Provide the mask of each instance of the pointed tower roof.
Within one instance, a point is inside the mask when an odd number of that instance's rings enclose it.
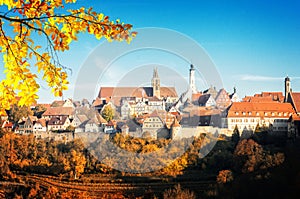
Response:
[[[153,78],[159,78],[158,73],[157,67],[155,67],[153,71]]]

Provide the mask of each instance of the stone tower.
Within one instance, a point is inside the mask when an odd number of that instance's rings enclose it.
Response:
[[[285,79],[285,97],[284,102],[287,102],[289,93],[291,92],[291,85],[290,78],[287,76]]]
[[[191,90],[193,94],[197,93],[197,91],[195,83],[195,69],[193,65],[191,64],[190,68],[189,79],[189,85]]]
[[[153,96],[157,96],[155,97],[160,98],[160,77],[159,79],[157,68],[154,68],[152,80]]]

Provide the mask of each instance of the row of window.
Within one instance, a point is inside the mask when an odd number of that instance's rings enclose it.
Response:
[[[161,128],[164,126],[160,124],[145,124],[144,127],[149,128]]]
[[[272,113],[268,112],[264,112],[264,116],[269,116],[267,115],[274,116],[276,115],[281,116],[287,116],[290,114],[287,112],[270,112]],[[249,115],[253,115],[251,114],[255,115],[254,113],[250,112],[243,112],[240,114],[244,115],[248,114]],[[258,112],[256,112],[256,116],[258,116],[261,114]],[[239,115],[239,112],[235,112],[235,115]]]
[[[253,122],[259,123],[260,120],[258,119],[231,119],[231,122],[234,123],[249,123],[247,122],[255,123]],[[281,123],[288,123],[288,120],[284,119],[275,119],[277,120],[272,119],[270,120],[268,119],[263,120],[266,122],[270,122],[274,123],[272,122]]]

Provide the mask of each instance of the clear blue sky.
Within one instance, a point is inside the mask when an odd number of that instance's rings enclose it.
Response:
[[[76,6],[92,7],[96,10],[110,16],[112,20],[120,18],[124,22],[133,24],[134,28],[155,27],[168,28],[182,33],[190,37],[200,44],[206,51],[214,62],[222,78],[226,90],[232,91],[233,86],[236,86],[240,97],[264,91],[283,91],[283,81],[286,74],[291,77],[293,91],[300,91],[300,2],[296,0],[278,1],[241,0],[237,1],[221,0],[187,0],[183,1],[173,0],[107,0],[87,1],[79,0]],[[76,78],[77,72],[81,65],[89,54],[100,42],[89,35],[82,35],[77,43],[72,44],[70,51],[62,55],[62,62],[73,67],[73,74],[71,78],[71,84]],[[51,90],[43,90],[41,98],[41,102],[50,99],[50,95],[45,94]],[[65,94],[71,95],[72,89]],[[159,63],[159,59],[154,62]],[[163,73],[160,78],[163,79]]]

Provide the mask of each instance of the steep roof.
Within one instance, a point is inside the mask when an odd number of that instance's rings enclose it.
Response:
[[[206,104],[206,103],[209,99],[211,96],[211,94],[203,94],[205,95],[201,95],[198,101],[198,102],[201,106],[201,104]]]
[[[46,127],[46,120],[41,118],[42,119],[38,119],[35,123],[36,124],[41,124],[42,127]]]
[[[57,100],[53,101],[53,103],[51,105],[51,107],[62,107],[64,105],[65,101],[61,100]]]
[[[48,125],[64,125],[66,121],[68,118],[67,116],[63,116],[59,117],[52,117],[48,123]]]
[[[260,103],[276,101],[274,102],[282,102],[284,101],[284,97],[282,92],[263,92],[260,94],[256,94],[253,96],[246,96],[243,99],[244,102],[260,102]]]
[[[266,103],[245,102],[234,102],[229,109],[228,113],[228,117],[270,117],[279,118],[277,117],[287,118],[293,113],[295,112],[291,104],[289,103],[270,102]]]
[[[101,87],[99,93],[98,98],[103,99],[113,99],[115,104],[119,105],[120,103],[121,98],[126,97],[138,97],[140,98],[145,97],[145,98],[149,97],[153,97],[153,88],[151,87]],[[160,87],[160,96],[163,97],[177,97],[177,93],[175,88],[173,87]]]
[[[74,112],[74,108],[70,107],[51,107],[47,109],[43,114],[43,116],[53,116],[68,115],[72,115]]]
[[[294,107],[295,108],[297,113],[299,113],[300,111],[300,93],[298,92],[291,92],[290,94],[292,99],[292,103]]]

